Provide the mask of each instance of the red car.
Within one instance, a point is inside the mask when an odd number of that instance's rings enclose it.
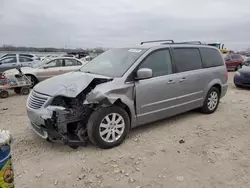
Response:
[[[237,71],[238,70],[242,67],[244,60],[241,55],[237,54],[229,54],[229,55],[225,57],[225,62],[228,70],[233,70]]]

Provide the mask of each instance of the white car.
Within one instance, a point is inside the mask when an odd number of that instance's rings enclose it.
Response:
[[[57,58],[47,61],[43,61],[39,63],[32,65],[32,67],[25,67],[21,68],[22,72],[27,76],[29,77],[32,83],[32,87],[34,87],[37,83],[49,78],[69,72],[79,70],[84,64],[85,66],[86,62],[83,62],[78,59],[74,58],[66,57],[59,57],[61,58]],[[18,71],[15,69],[11,69],[4,72],[5,75],[14,74],[18,74]]]
[[[5,54],[2,56],[0,58],[1,59],[8,57],[11,57],[16,56],[29,58],[35,60],[39,60],[41,59],[37,56],[33,54],[25,53],[17,53],[19,54],[15,53],[9,53]]]

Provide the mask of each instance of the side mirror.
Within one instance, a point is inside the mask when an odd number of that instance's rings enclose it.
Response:
[[[137,71],[137,75],[136,80],[139,80],[151,78],[153,75],[153,73],[151,69],[147,68],[142,68]]]

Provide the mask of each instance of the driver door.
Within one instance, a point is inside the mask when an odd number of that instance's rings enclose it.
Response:
[[[151,69],[153,73],[153,77],[148,79],[136,81],[135,83],[136,93],[136,101],[137,121],[138,125],[148,123],[157,120],[165,118],[169,116],[173,115],[172,107],[177,106],[178,102],[177,98],[178,92],[174,92],[177,90],[179,82],[177,81],[178,77],[174,74],[173,69],[172,62],[169,49],[163,49],[152,52],[149,56],[147,56],[140,66],[138,70],[141,68],[147,68]]]
[[[55,59],[51,61],[42,66],[39,70],[37,74],[37,79],[38,77],[39,81],[43,81],[44,80],[61,74],[63,70],[62,69],[64,65],[64,60],[62,59]]]

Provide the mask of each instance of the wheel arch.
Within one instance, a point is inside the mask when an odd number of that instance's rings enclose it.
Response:
[[[206,96],[209,91],[212,87],[216,87],[219,91],[221,96],[222,89],[222,85],[223,85],[220,79],[215,79],[211,81],[207,86],[205,90],[204,95]],[[205,101],[205,96],[204,99]]]
[[[132,115],[129,107],[127,106],[129,105],[127,105],[123,102],[122,101],[120,98],[118,99],[113,103],[116,105],[124,109],[127,113],[129,117],[130,121],[130,125],[131,127],[132,119]]]

